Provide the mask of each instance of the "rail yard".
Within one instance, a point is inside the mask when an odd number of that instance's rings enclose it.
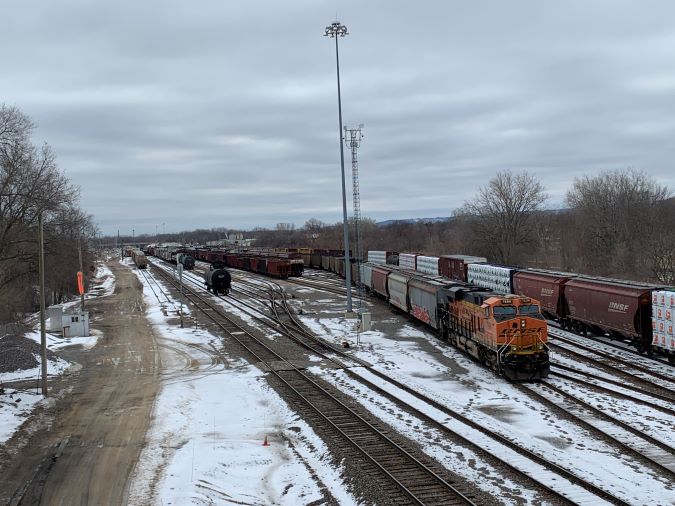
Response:
[[[91,351],[70,352],[66,359],[82,364],[82,369],[58,380],[67,389],[81,390],[87,400],[75,417],[60,419],[45,405],[7,442],[0,491],[5,501],[20,504],[35,500],[69,500],[62,484],[86,471],[91,483],[86,500],[134,503],[242,502],[292,504],[522,504],[668,504],[675,493],[675,384],[672,365],[611,342],[597,342],[549,323],[547,331],[550,366],[547,378],[513,382],[499,376],[434,333],[433,328],[364,290],[355,299],[361,310],[372,314],[372,330],[359,329],[342,311],[345,289],[343,280],[328,268],[285,269],[278,260],[223,266],[223,258],[189,260],[187,251],[174,264],[166,253],[129,251],[126,257],[109,260],[118,289],[95,302],[102,305],[97,321],[103,336]],[[99,379],[109,368],[124,375],[112,379],[135,385],[144,377],[146,400],[122,396],[96,414],[133,413],[127,424],[105,423],[84,413]],[[118,353],[119,322],[136,318],[134,341],[146,351]],[[98,477],[95,461],[112,450],[124,463]],[[205,280],[215,268],[229,272],[228,290],[211,290]]]
[[[339,2],[339,12],[326,2],[132,2],[36,1],[3,5],[0,117],[0,506],[502,506],[675,506],[675,122],[675,2],[653,2]]]

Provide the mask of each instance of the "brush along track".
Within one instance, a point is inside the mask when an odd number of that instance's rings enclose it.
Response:
[[[241,345],[247,352],[284,385],[285,389],[294,395],[295,403],[303,405],[303,410],[312,412],[323,433],[331,434],[357,452],[356,458],[362,460],[366,467],[379,474],[378,482],[388,481],[387,489],[391,491],[393,504],[437,504],[441,505],[476,504],[460,489],[461,485],[449,483],[438,473],[415,457],[386,433],[386,429],[362,416],[323,386],[232,319],[226,316],[220,308],[191,288],[184,286],[184,295],[192,304]],[[153,269],[172,285],[177,286],[176,280],[162,269]],[[396,491],[390,489],[391,484],[396,485]]]
[[[495,468],[506,469],[564,501],[576,503],[597,500],[601,498],[616,504],[626,504],[625,502],[602,489],[526,448],[521,446],[498,433],[486,428],[428,397],[372,368],[368,363],[349,356],[339,349],[330,347],[301,327],[295,329],[291,332],[285,324],[277,322],[272,328],[342,368],[346,374],[394,402],[404,410],[412,413],[437,429],[493,462],[497,461]],[[458,427],[454,430],[401,400],[402,395],[389,392],[392,386],[413,396],[455,420]],[[326,356],[317,346],[328,350],[333,354],[339,354],[350,362],[355,362],[368,369],[369,373],[389,386],[383,387],[364,377],[333,357]],[[560,477],[566,478],[570,483],[560,483]],[[232,304],[232,299],[228,297],[222,300]],[[269,325],[269,317],[265,314],[265,322]],[[294,316],[290,310],[292,320],[297,321]],[[533,474],[544,479],[535,479]],[[503,457],[496,457],[497,452]],[[243,304],[241,300],[236,305]],[[257,313],[261,310],[254,308]]]

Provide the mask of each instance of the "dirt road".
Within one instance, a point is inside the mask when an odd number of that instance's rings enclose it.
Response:
[[[79,374],[58,380],[53,386],[52,395],[63,395],[62,399],[40,414],[41,419],[25,426],[9,442],[4,451],[0,452],[0,504],[9,503],[19,490],[23,493],[23,504],[74,505],[82,504],[111,505],[125,503],[129,476],[139,456],[150,420],[153,403],[159,387],[159,356],[152,328],[144,316],[141,286],[134,273],[114,260],[108,265],[116,276],[115,295],[89,303],[89,310],[98,316],[93,326],[102,330],[104,335],[93,349],[86,351],[73,351],[67,357],[83,365]],[[55,462],[51,457],[57,453],[61,454]]]

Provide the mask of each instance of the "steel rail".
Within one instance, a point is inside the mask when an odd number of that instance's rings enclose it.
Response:
[[[343,350],[330,348],[329,349],[352,361],[356,360],[371,373],[423,401],[447,415],[488,436],[512,450],[578,485],[597,496],[617,504],[629,504],[610,493],[576,475],[559,465],[549,461],[534,452],[515,443],[498,433],[485,428],[465,416],[458,413],[404,384],[378,371],[366,362],[348,355]],[[350,376],[409,410],[413,411],[416,416],[429,422],[444,432],[454,436],[472,448],[488,454],[515,473],[545,489],[562,500],[569,501],[569,498],[506,461],[496,456],[489,451],[473,442],[412,406],[404,402],[351,370],[335,358],[329,357],[317,350],[310,347],[313,352],[335,363],[345,371]],[[300,331],[316,342],[321,342],[316,337],[307,332],[304,328],[300,327]]]
[[[183,294],[189,300],[220,328],[236,341],[254,357],[260,362],[266,365],[270,372],[296,394],[308,406],[327,423],[342,435],[349,443],[393,482],[411,500],[417,504],[425,504],[404,484],[387,469],[360,444],[340,427],[283,376],[274,366],[264,359],[246,343],[215,317],[213,312],[246,335],[269,354],[281,361],[307,384],[311,385],[344,411],[370,430],[372,435],[387,443],[390,447],[427,474],[430,478],[453,494],[455,499],[459,499],[466,504],[474,504],[471,500],[393,440],[342,402],[293,364],[273,350],[243,327],[222,313],[217,306],[212,304],[190,287]],[[162,269],[158,269],[166,279],[176,286],[175,280]],[[200,304],[211,310],[205,310]]]

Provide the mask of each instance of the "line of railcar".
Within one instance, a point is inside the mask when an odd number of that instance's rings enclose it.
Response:
[[[428,257],[421,255],[380,251],[369,251],[367,260],[380,265],[398,265],[411,270],[441,275],[449,279],[465,282],[484,287],[501,294],[514,294],[529,297],[540,301],[544,315],[560,324],[562,328],[583,335],[593,334],[609,336],[613,339],[630,342],[639,352],[652,355],[654,350],[666,355],[671,363],[675,364],[675,290],[666,286],[578,274],[539,269],[524,269],[511,266],[488,263],[485,258],[462,255],[446,255],[438,257]]]
[[[488,263],[486,258],[469,255],[450,255],[432,256],[390,251],[367,251],[367,262],[379,266],[396,266],[401,269],[467,283],[489,289],[499,294],[514,294],[540,301],[543,314],[567,330],[583,335],[594,334],[628,342],[640,352],[652,355],[655,350],[665,355],[675,365],[675,290],[666,286],[539,269],[525,269],[512,266]],[[306,266],[333,271],[345,278],[343,252],[338,250],[319,250],[298,248]],[[366,287],[371,283],[371,272],[358,272],[352,263],[352,278],[355,284],[360,279]],[[384,274],[376,271],[374,282],[382,287]]]
[[[367,290],[435,330],[442,339],[465,351],[498,374],[512,380],[534,380],[547,377],[549,372],[549,350],[547,344],[547,324],[541,313],[538,301],[530,297],[501,294],[483,287],[456,280],[450,280],[439,275],[394,265],[399,256],[392,252],[380,252],[373,257],[380,263],[353,261],[351,265],[353,279]],[[334,272],[345,278],[344,252],[337,250],[303,253],[310,255],[309,266]]]
[[[134,263],[139,269],[147,269],[147,259],[144,253],[140,249],[136,248],[132,248],[129,252],[129,256],[131,256]]]
[[[198,260],[210,263],[220,262],[229,267],[253,272],[276,278],[283,279],[294,276],[302,276],[304,269],[304,264],[299,254],[291,252],[252,249],[240,250],[234,250],[207,248],[195,248],[185,250]]]

